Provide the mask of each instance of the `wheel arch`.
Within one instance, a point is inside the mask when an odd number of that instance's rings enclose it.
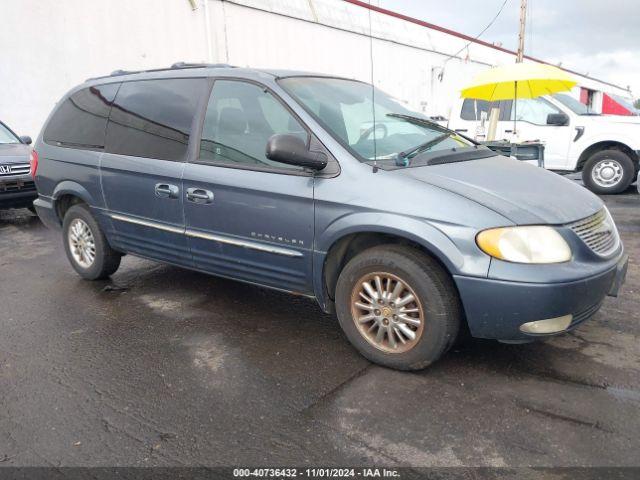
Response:
[[[335,297],[335,289],[340,272],[349,261],[360,252],[376,246],[390,244],[403,245],[417,249],[436,260],[442,267],[446,271],[451,274],[450,267],[442,256],[442,253],[433,248],[428,248],[421,244],[407,237],[394,234],[372,231],[364,231],[360,232],[347,234],[336,241],[329,250],[326,255],[323,267],[323,287],[332,301]]]
[[[614,150],[618,150],[626,154],[633,162],[637,172],[639,168],[639,161],[638,154],[626,144],[619,141],[605,140],[596,142],[591,145],[584,150],[579,157],[577,164],[577,170],[582,171],[586,162],[596,153],[600,151],[612,149]]]
[[[464,263],[463,255],[449,238],[437,228],[421,220],[391,217],[383,220],[378,213],[376,223],[365,223],[336,231],[328,238],[326,236],[319,239],[315,263],[316,270],[315,281],[315,291],[321,305],[325,311],[332,311],[336,285],[339,274],[350,259],[363,250],[376,246],[386,244],[397,244],[406,245],[417,249],[436,260],[449,275],[457,273]]]
[[[79,203],[84,203],[88,205],[93,205],[93,200],[91,195],[84,187],[77,183],[72,181],[64,181],[56,186],[52,196],[53,205],[56,216],[59,222],[62,223],[64,216],[70,207]]]

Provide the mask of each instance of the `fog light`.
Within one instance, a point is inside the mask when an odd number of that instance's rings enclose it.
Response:
[[[546,334],[560,332],[566,330],[571,323],[573,316],[571,314],[563,316],[549,319],[541,320],[525,323],[520,326],[520,331],[532,334]]]

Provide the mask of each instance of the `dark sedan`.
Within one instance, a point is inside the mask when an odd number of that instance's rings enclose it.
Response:
[[[0,122],[0,209],[13,208],[28,208],[33,209],[32,202],[38,196],[31,172],[31,164],[38,161],[30,149],[31,137],[19,137],[4,123]]]

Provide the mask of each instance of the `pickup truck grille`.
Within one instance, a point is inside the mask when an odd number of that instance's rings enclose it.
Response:
[[[4,178],[7,177],[24,175],[29,173],[30,167],[29,163],[21,163],[19,164],[0,164],[0,178]]]
[[[614,222],[606,208],[603,209],[591,216],[568,225],[568,226],[592,251],[601,256],[608,256],[618,249],[620,241],[617,229]]]

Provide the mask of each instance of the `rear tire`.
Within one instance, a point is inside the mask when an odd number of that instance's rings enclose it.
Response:
[[[403,370],[416,370],[424,368],[440,358],[454,344],[462,319],[462,312],[457,291],[449,274],[433,259],[415,248],[393,244],[374,247],[366,250],[349,261],[340,274],[336,289],[336,310],[341,327],[350,341],[362,355],[371,361],[387,367]],[[407,302],[411,295],[415,300]]]
[[[582,176],[584,184],[588,189],[597,194],[615,194],[626,190],[633,181],[636,170],[635,166],[631,158],[620,150],[609,149],[597,152],[590,157],[585,164],[583,169]]]
[[[104,279],[114,273],[118,269],[122,255],[111,248],[99,226],[87,206],[83,204],[76,204],[69,208],[64,217],[63,226],[63,235],[65,252],[72,266],[81,277],[90,280]]]

